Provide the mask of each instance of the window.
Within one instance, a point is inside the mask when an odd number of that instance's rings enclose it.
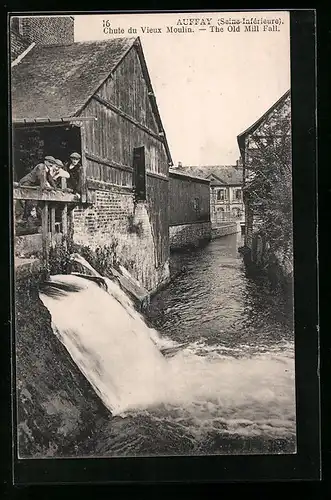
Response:
[[[225,201],[227,198],[227,194],[225,189],[219,189],[217,192],[217,200],[220,201]]]
[[[237,201],[241,201],[242,197],[242,190],[240,189],[236,189],[235,192],[235,200]]]
[[[232,209],[232,213],[234,218],[240,218],[241,216],[241,212],[239,208],[235,207],[233,208]]]
[[[196,211],[197,215],[200,211],[200,199],[198,198],[194,198],[193,206],[195,211]]]
[[[143,145],[142,147],[134,148],[133,157],[133,181],[135,193],[135,197],[137,201],[146,201],[146,176],[145,153],[145,148]]]
[[[150,166],[149,164],[150,169],[152,172],[156,172],[158,171],[157,166],[157,154],[156,150],[154,146],[151,146],[150,149],[149,154],[150,152]]]

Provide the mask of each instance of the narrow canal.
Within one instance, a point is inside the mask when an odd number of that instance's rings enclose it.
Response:
[[[108,428],[102,430],[103,438],[96,443],[95,455],[115,456],[262,453],[295,453],[295,412],[294,357],[292,303],[289,297],[275,294],[261,277],[248,275],[237,249],[242,243],[240,234],[234,234],[214,241],[204,248],[171,256],[173,265],[184,270],[170,285],[153,299],[148,318],[162,336],[173,376],[155,404],[111,419]]]

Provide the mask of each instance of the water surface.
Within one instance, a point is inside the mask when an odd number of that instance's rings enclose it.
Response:
[[[173,266],[184,271],[164,290],[153,299],[148,316],[150,321],[157,331],[148,327],[121,291],[110,280],[108,293],[95,284],[73,276],[53,277],[53,281],[78,287],[80,291],[66,291],[62,299],[42,294],[42,299],[51,312],[55,331],[113,415],[96,436],[86,442],[84,454],[97,456],[180,455],[240,453],[295,453],[295,421],[294,354],[291,299],[282,295],[276,295],[262,277],[252,276],[247,273],[237,250],[241,243],[240,235],[231,235],[214,241],[204,248],[171,256]],[[65,316],[61,314],[64,304],[61,299],[74,314]],[[160,350],[167,356],[160,356]]]

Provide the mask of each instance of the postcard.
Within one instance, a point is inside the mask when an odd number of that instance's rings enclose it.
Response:
[[[17,460],[22,462],[97,459],[254,456],[294,456],[298,453],[296,389],[293,225],[293,182],[290,11],[267,11],[131,13],[15,14],[10,15],[10,78],[13,184],[15,409]]]

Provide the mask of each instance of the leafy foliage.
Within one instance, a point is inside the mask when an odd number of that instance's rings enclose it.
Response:
[[[261,127],[250,136],[246,156],[247,175],[244,190],[245,200],[253,210],[255,225],[254,229],[264,236],[269,245],[270,250],[268,258],[269,262],[281,259],[283,261],[288,260],[292,261],[292,165],[291,142],[291,116],[289,107],[286,106],[270,119],[265,121]]]
[[[103,276],[111,275],[111,267],[115,267],[118,262],[116,250],[117,248],[117,242],[115,241],[107,246],[98,247],[94,249],[87,245],[80,245],[76,243],[63,240],[61,243],[57,243],[50,251],[49,258],[49,271],[51,275],[60,274],[69,274],[72,268],[71,253],[78,253],[99,273]]]
[[[100,274],[103,276],[107,276],[111,274],[111,267],[115,267],[118,261],[117,254],[117,248],[118,244],[116,240],[111,243],[111,244],[94,248],[89,247],[91,246],[84,245],[72,244],[70,249],[71,253],[77,252]]]
[[[143,233],[143,226],[142,221],[136,222],[134,221],[134,217],[133,215],[129,215],[128,220],[128,233],[131,234],[135,234],[140,237]]]
[[[71,263],[70,258],[70,252],[67,245],[65,239],[61,243],[57,243],[54,247],[51,247],[49,254],[49,271],[51,275],[64,274],[68,274],[70,271],[70,267]]]

